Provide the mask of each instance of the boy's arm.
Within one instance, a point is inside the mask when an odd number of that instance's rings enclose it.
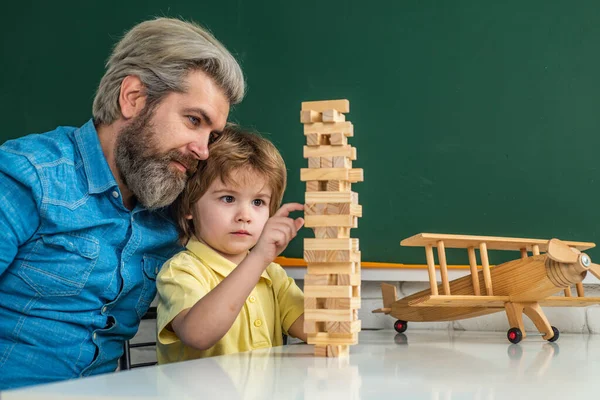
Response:
[[[294,337],[301,340],[306,343],[307,341],[307,335],[304,331],[304,314],[302,314],[296,320],[290,327],[288,331],[289,334]]]
[[[299,217],[295,220],[288,217],[290,212],[303,209],[303,204],[291,203],[281,207],[273,217],[268,220],[256,245],[247,257],[218,285],[192,307],[179,313],[173,320],[171,326],[178,337],[185,345],[201,350],[205,350],[211,347],[223,337],[232,326],[249,294],[256,285],[262,273],[275,257],[282,252],[303,224],[303,220]]]
[[[205,350],[211,347],[221,339],[231,327],[238,315],[248,296],[257,283],[264,269],[269,263],[265,263],[260,256],[251,252],[223,281],[203,297],[191,308],[181,311],[173,320],[171,324],[173,330],[180,340],[187,346],[201,350]]]

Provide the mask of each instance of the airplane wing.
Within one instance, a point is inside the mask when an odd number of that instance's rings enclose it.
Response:
[[[471,307],[494,308],[504,308],[504,304],[509,301],[509,296],[487,296],[465,295],[429,295],[409,301],[408,305],[414,307]]]
[[[488,250],[511,250],[518,251],[523,248],[531,252],[534,245],[542,252],[547,252],[548,240],[544,239],[515,238],[503,237],[463,235],[447,234],[425,233],[421,233],[400,241],[402,246],[419,247],[424,247],[428,245],[435,247],[440,240],[444,243],[445,248],[467,248],[471,247],[478,248],[481,243],[486,243]],[[590,242],[584,242],[562,241],[567,245],[582,251],[595,247],[595,244]]]
[[[592,305],[596,304],[600,304],[600,297],[569,297],[555,296],[551,296],[539,302],[540,305],[544,307],[583,307]]]

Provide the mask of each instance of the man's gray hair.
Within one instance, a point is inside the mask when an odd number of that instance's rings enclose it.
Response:
[[[154,104],[170,92],[185,92],[184,83],[188,73],[193,70],[201,70],[211,77],[222,90],[232,105],[240,102],[244,98],[245,82],[241,68],[235,58],[211,33],[194,23],[168,18],[159,18],[140,23],[132,28],[115,47],[106,65],[107,69],[99,85],[93,104],[93,116],[96,123],[110,124],[121,117],[119,102],[120,87],[124,78],[129,75],[136,75],[144,85],[148,97],[147,104]]]

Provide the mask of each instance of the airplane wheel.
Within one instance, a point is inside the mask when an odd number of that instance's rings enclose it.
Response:
[[[407,329],[407,323],[406,321],[398,320],[394,323],[394,328],[398,333],[402,333],[406,331]]]
[[[551,325],[552,331],[553,329],[554,336],[550,339],[547,341],[551,342],[555,342],[559,337],[559,331],[556,327],[552,326]]]
[[[507,333],[507,337],[510,342],[515,344],[519,343],[522,339],[522,331],[518,328],[510,328]]]

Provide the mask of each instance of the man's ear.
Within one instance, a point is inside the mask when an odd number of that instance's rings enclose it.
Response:
[[[192,214],[188,214],[184,216],[186,217],[185,218],[189,220],[193,219],[193,218]]]
[[[134,75],[128,75],[123,80],[121,84],[119,98],[119,104],[122,115],[124,119],[131,119],[138,115],[145,106],[147,96],[144,85],[138,77]]]

